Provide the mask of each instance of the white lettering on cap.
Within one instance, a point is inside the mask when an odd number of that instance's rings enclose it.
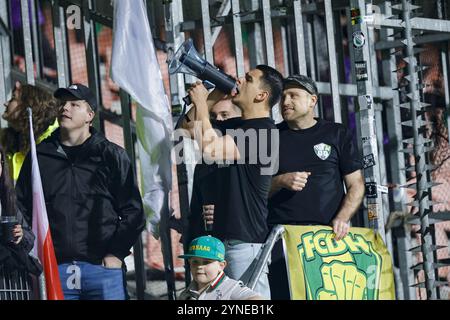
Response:
[[[78,86],[76,85],[72,85],[68,88],[71,89],[78,90]]]

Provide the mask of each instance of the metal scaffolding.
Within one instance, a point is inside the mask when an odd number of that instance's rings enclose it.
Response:
[[[426,288],[426,299],[440,298],[439,287],[449,284],[439,280],[437,271],[448,264],[437,259],[436,251],[443,248],[436,245],[433,224],[450,218],[448,212],[433,213],[432,188],[436,186],[431,177],[432,166],[428,154],[433,148],[432,142],[425,135],[424,126],[431,123],[424,115],[430,106],[423,102],[423,70],[419,57],[422,45],[439,44],[447,115],[450,116],[449,61],[450,22],[447,2],[442,0],[429,1],[437,7],[437,18],[419,17],[422,1],[316,0],[147,0],[150,21],[161,50],[170,57],[189,35],[200,43],[205,59],[209,62],[219,64],[215,47],[225,33],[228,37],[237,76],[243,76],[248,69],[262,63],[284,69],[284,75],[299,73],[312,77],[317,83],[320,95],[319,116],[348,125],[354,124],[360,151],[364,161],[366,193],[363,209],[353,222],[357,225],[377,229],[395,260],[397,299],[416,299],[416,287]],[[37,6],[41,1],[21,1],[25,70],[20,70],[14,63],[13,40],[9,1],[0,0],[0,99],[6,102],[11,95],[14,80],[18,80],[53,90],[58,86],[67,86],[72,80],[70,49],[67,25],[67,8],[72,5],[79,7],[83,17],[82,32],[86,53],[86,67],[89,85],[102,106],[102,90],[100,76],[97,25],[112,27],[112,8],[109,0],[51,0],[54,48],[56,59],[56,83],[45,79],[43,71],[44,64]],[[114,118],[116,123],[123,127],[125,144],[130,157],[135,158],[134,146],[136,138],[130,112],[130,100],[126,92],[120,92],[121,113],[116,115],[101,107],[95,125],[104,131],[104,119]],[[164,221],[167,233],[163,233],[165,269],[170,299],[175,299],[174,274],[168,222]],[[193,80],[181,74],[168,76],[172,106],[182,105],[186,83]],[[144,299],[146,289],[142,242],[134,247],[138,298]],[[417,192],[413,203],[405,203],[405,191],[402,187],[414,188]],[[419,239],[411,236],[410,224],[420,224]],[[405,214],[410,207],[417,208],[417,214]],[[397,72],[407,71],[403,79],[397,78]],[[423,277],[419,282],[417,275],[418,270],[424,270]],[[411,128],[412,136],[405,134],[405,127]],[[408,177],[415,176],[416,180],[407,185]],[[403,219],[394,219],[393,215],[401,213]],[[414,161],[404,156],[411,155]],[[405,67],[399,66],[401,59]],[[398,186],[388,189],[388,185]]]

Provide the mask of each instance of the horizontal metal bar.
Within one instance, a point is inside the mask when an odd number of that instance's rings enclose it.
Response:
[[[76,5],[80,7],[82,7],[82,1],[84,0],[61,0],[60,3],[63,6]]]
[[[411,19],[411,26],[413,30],[434,31],[441,32],[445,32],[450,33],[450,21],[444,20],[425,18],[416,17]],[[402,19],[390,19],[386,16],[381,15],[379,19],[374,19],[374,21],[371,25],[375,27],[379,27],[379,26],[392,28],[397,29],[404,29],[404,23]]]
[[[294,7],[275,7],[270,10],[270,15],[271,19],[294,19]],[[248,11],[240,13],[241,24],[248,24],[257,22],[262,23],[264,19],[262,10],[256,10],[254,11]],[[211,28],[215,28],[220,27],[226,25],[230,25],[233,23],[233,19],[232,15],[225,15],[223,16],[218,16],[211,20]],[[180,23],[180,31],[190,31],[194,30],[198,28],[202,28],[202,19],[197,19],[195,20],[186,20]],[[302,10],[303,14],[318,14],[320,10],[315,2],[310,4],[302,4]]]
[[[373,97],[378,98],[384,100],[388,100],[393,99],[394,95],[393,89],[390,87],[373,87]],[[357,86],[353,84],[339,84],[339,94],[342,96],[350,96],[354,97],[358,96],[357,91]],[[318,88],[319,94],[331,95],[331,88],[330,83],[322,82],[316,82]]]
[[[113,19],[109,17],[105,16],[95,12],[96,11],[91,11],[90,14],[91,19],[96,23],[99,23],[112,29],[113,27]]]
[[[415,37],[414,40],[417,45],[432,43],[449,41],[450,39],[450,34],[443,33],[439,33],[437,34],[433,34]],[[378,50],[384,50],[402,47],[404,44],[399,40],[395,40],[397,41],[380,41],[375,44],[375,49]]]
[[[35,79],[35,86],[39,87],[51,93],[52,93],[58,89],[58,88],[55,84],[42,79]],[[26,77],[25,73],[21,72],[15,67],[11,70],[11,74],[13,82],[18,81],[22,83],[26,83]]]
[[[446,20],[432,19],[428,18],[424,18],[416,17],[418,18],[414,18],[411,20],[412,28],[414,29],[423,30],[434,31],[450,33],[450,21]]]
[[[445,221],[450,221],[450,212],[448,211],[441,211],[443,212],[430,213],[428,216],[431,224],[439,223]],[[420,224],[420,217],[413,217],[407,220],[408,224]]]

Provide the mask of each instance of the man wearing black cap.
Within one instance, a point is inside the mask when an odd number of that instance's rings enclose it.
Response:
[[[318,98],[318,93],[316,85],[312,79],[298,74],[285,79],[283,95],[281,103],[281,110],[284,121],[278,125],[280,131],[279,172],[273,177],[270,197],[268,223],[272,225],[332,225],[335,235],[335,239],[339,241],[346,236],[349,230],[349,221],[359,208],[364,197],[365,189],[362,171],[362,164],[358,150],[353,141],[351,133],[342,125],[314,118],[314,111]],[[289,299],[289,292],[285,265],[280,242],[273,251],[271,270],[270,270],[272,298],[277,299]],[[285,281],[279,281],[283,276]],[[344,183],[347,192],[344,191]]]
[[[97,110],[96,98],[88,88],[80,84],[74,84],[67,88],[58,89],[53,95],[62,102],[58,119],[60,126],[50,137],[37,146],[37,152],[51,233],[58,265],[60,277],[65,299],[77,300],[81,299],[100,300],[123,300],[126,295],[124,277],[125,270],[124,258],[130,254],[130,249],[138,238],[145,225],[142,202],[130,161],[124,149],[110,142],[91,126]],[[31,162],[28,154],[17,184],[17,193],[19,206],[30,224],[32,219]]]

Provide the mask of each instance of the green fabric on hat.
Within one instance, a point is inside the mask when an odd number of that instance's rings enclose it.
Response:
[[[224,261],[225,255],[225,248],[223,243],[218,239],[214,237],[210,236],[202,236],[191,241],[187,253],[178,257],[180,258],[187,259],[193,257],[198,257],[207,259],[216,260],[221,262]]]

